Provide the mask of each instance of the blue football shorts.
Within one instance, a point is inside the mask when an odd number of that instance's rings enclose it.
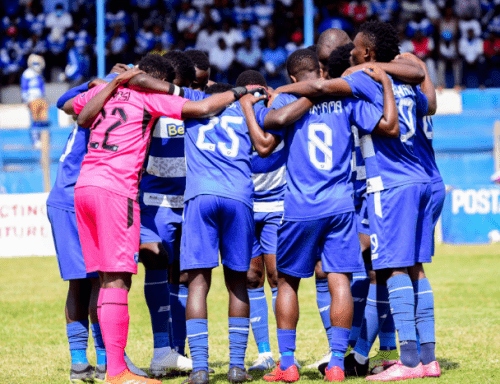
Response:
[[[368,194],[367,199],[370,220],[372,265],[374,270],[390,268],[400,268],[413,266],[417,263],[431,263],[432,245],[432,192],[430,183],[414,184],[400,186],[378,192]]]
[[[362,258],[354,211],[319,219],[307,221],[283,221],[278,230],[277,267],[278,271],[293,276],[301,278],[307,278],[313,275],[316,262],[321,254],[322,268],[325,273],[345,273],[360,272],[366,270]]]
[[[365,235],[370,235],[370,230],[367,204],[366,193],[364,193],[358,200],[359,204],[355,206],[356,217],[357,221],[357,229],[358,233],[367,234]]]
[[[186,202],[184,213],[184,229],[181,242],[181,259],[180,266],[182,270],[205,268],[213,268],[219,266],[219,249],[222,264],[235,271],[248,271],[252,254],[255,228],[253,212],[251,208],[244,203],[233,199],[210,195],[200,195]]]
[[[182,220],[183,208],[172,208],[149,205],[145,205],[141,197],[140,202],[141,219],[140,238],[141,244],[150,243],[161,243],[167,252],[169,257],[170,264],[175,260],[180,260],[180,248],[182,232]]]
[[[283,216],[283,211],[276,212],[254,212],[255,232],[253,247],[252,259],[263,254],[267,254],[276,255],[277,243],[277,231]]]
[[[434,255],[435,247],[434,238],[435,228],[441,214],[444,205],[446,194],[446,189],[445,185],[441,179],[440,181],[431,183],[432,193],[432,226],[433,230],[432,241],[432,255]]]
[[[66,210],[51,206],[47,206],[47,215],[52,228],[52,231],[56,252],[61,278],[66,281],[71,280],[99,277],[97,272],[87,273],[79,237],[75,212]]]

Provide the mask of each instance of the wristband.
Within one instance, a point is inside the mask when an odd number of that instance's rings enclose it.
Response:
[[[235,97],[235,100],[239,100],[240,98],[248,93],[248,91],[246,87],[243,87],[239,86],[241,87],[236,87],[231,89]]]

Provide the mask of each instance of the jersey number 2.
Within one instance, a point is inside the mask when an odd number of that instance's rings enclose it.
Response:
[[[223,116],[220,120],[220,126],[227,132],[229,137],[231,140],[230,147],[228,144],[218,141],[217,146],[222,154],[229,157],[236,157],[239,149],[239,139],[234,130],[228,124],[241,125],[243,122],[243,117],[239,116]],[[197,147],[204,150],[214,151],[216,144],[205,142],[206,132],[215,128],[215,125],[219,124],[219,117],[210,118],[209,124],[200,127],[198,137],[196,143]]]
[[[115,129],[127,121],[127,116],[122,108],[116,108],[112,110],[112,115],[116,116],[118,113],[120,119],[112,125],[106,130],[102,144],[103,149],[112,151],[116,152],[119,148],[118,145],[109,144],[108,141],[111,131]],[[102,112],[102,117],[97,121],[92,130],[96,129],[99,124],[106,118],[106,114],[103,108]],[[99,147],[99,142],[93,142],[90,140],[89,146],[95,149]]]

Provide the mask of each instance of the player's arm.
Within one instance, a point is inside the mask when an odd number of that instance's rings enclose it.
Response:
[[[400,132],[399,129],[399,120],[398,111],[392,87],[392,82],[384,71],[375,65],[371,65],[373,66],[364,70],[370,77],[381,84],[383,88],[383,115],[376,127],[374,128],[373,132],[380,135],[392,137],[398,137]]]
[[[376,65],[390,75],[405,83],[414,85],[419,84],[426,78],[426,74],[420,65],[407,58],[402,58],[399,56],[395,59],[388,63],[377,62]],[[343,76],[351,74],[362,69],[370,67],[374,63],[368,62],[347,69],[343,74]]]
[[[120,85],[127,82],[130,78],[144,72],[136,68],[130,69],[117,76],[110,82],[98,93],[88,101],[80,112],[77,119],[77,124],[83,128],[89,128],[106,103]]]
[[[275,93],[288,93],[297,94],[301,96],[307,97],[336,96],[342,97],[353,96],[353,93],[348,82],[340,78],[326,80],[322,79],[312,80],[294,83],[279,87],[275,91]]]
[[[281,140],[280,137],[271,133],[263,131],[256,119],[254,105],[259,101],[265,99],[265,96],[256,97],[251,94],[249,94],[241,98],[240,103],[245,116],[250,136],[252,143],[260,157],[264,158],[269,156],[279,144]]]
[[[129,88],[137,91],[164,94],[175,95],[179,96],[184,97],[184,91],[182,88],[175,85],[169,82],[154,78],[144,73],[131,78],[128,84]]]
[[[207,118],[215,115],[219,113],[230,104],[238,100],[243,96],[250,92],[256,92],[267,95],[267,90],[263,87],[247,86],[249,87],[236,87],[229,91],[222,93],[213,95],[200,101],[188,101],[183,105],[181,117],[182,119],[193,118]]]
[[[277,109],[271,109],[266,115],[264,121],[263,127],[265,130],[274,129],[280,129],[294,123],[298,120],[310,109],[315,105],[310,99],[305,97],[302,97],[297,100],[289,104]]]
[[[420,66],[420,68],[425,72],[425,77],[421,84],[420,88],[427,98],[428,102],[428,108],[427,115],[435,115],[437,107],[437,102],[436,93],[434,85],[431,80],[426,64],[420,59],[414,55],[410,53],[403,53],[397,57],[398,61],[405,60],[409,60],[414,63]]]

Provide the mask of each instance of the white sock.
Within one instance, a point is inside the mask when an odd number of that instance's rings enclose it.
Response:
[[[356,361],[360,364],[364,365],[368,363],[369,359],[369,358],[362,355],[356,352],[354,352],[354,356]]]

